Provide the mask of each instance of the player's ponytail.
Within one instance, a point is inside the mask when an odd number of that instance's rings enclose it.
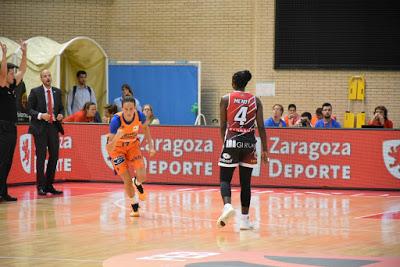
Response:
[[[239,89],[244,89],[249,81],[251,80],[252,76],[250,72],[251,71],[245,70],[244,71],[240,71],[235,73],[232,78],[232,82],[236,89],[241,90]]]

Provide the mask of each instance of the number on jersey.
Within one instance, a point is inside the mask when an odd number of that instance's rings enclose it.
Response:
[[[248,107],[246,106],[244,106],[239,109],[239,110],[236,114],[234,118],[235,123],[236,122],[238,122],[241,124],[239,125],[244,125],[247,119],[247,116],[246,118]]]

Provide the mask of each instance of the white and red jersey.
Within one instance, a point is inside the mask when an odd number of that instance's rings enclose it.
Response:
[[[242,91],[235,91],[227,95],[229,96],[227,111],[227,131],[224,139],[232,139],[236,137],[242,136],[248,133],[252,133],[254,136],[256,116],[257,110],[256,97],[250,93]]]

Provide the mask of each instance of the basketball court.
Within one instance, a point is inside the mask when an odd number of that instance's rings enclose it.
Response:
[[[147,200],[141,203],[140,218],[129,218],[129,201],[125,199],[122,184],[112,183],[66,183],[56,184],[56,188],[65,191],[62,197],[37,197],[35,185],[11,187],[9,191],[20,199],[15,203],[1,203],[0,208],[0,266],[202,266],[206,267],[223,266],[400,266],[400,192],[261,188],[253,188],[250,214],[255,226],[254,230],[239,231],[239,188],[233,188],[233,204],[236,209],[236,217],[223,229],[216,228],[216,220],[223,208],[218,187],[190,186],[146,185]]]

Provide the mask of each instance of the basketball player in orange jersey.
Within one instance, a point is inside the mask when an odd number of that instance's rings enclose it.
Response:
[[[139,193],[139,199],[143,201],[145,198],[145,194],[141,183],[145,181],[146,177],[146,170],[140,148],[140,142],[137,136],[140,128],[142,128],[144,132],[146,140],[149,145],[149,150],[150,156],[154,156],[155,152],[153,141],[147,123],[145,123],[146,118],[143,113],[137,110],[136,107],[135,99],[129,96],[124,98],[122,102],[122,112],[116,113],[110,123],[110,132],[107,146],[107,150],[111,158],[116,173],[122,177],[124,184],[125,192],[131,201],[132,211],[130,214],[131,217],[139,217],[139,205],[132,182],[134,183]],[[136,178],[132,181],[131,175],[129,171],[129,166],[132,166],[135,170]]]
[[[220,157],[218,165],[220,166],[220,188],[224,206],[223,211],[217,222],[217,227],[224,227],[229,219],[235,214],[235,210],[231,204],[231,181],[235,168],[239,165],[239,171],[241,190],[241,211],[240,230],[246,230],[254,228],[249,220],[249,209],[251,197],[251,176],[253,168],[257,165],[255,125],[257,125],[262,147],[262,160],[268,163],[266,135],[264,127],[263,112],[262,102],[256,97],[250,93],[245,92],[245,88],[252,76],[250,72],[246,70],[237,72],[232,76],[232,86],[234,91],[222,97],[220,103],[220,119],[221,123],[220,127],[221,135],[223,142],[223,150]]]

